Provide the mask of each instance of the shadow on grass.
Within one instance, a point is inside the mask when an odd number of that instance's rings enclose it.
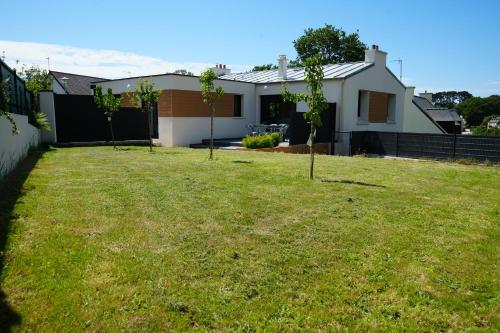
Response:
[[[44,153],[51,148],[37,150],[31,151],[26,159],[19,164],[17,168],[2,181],[0,183],[0,274],[1,276],[5,263],[5,254],[9,231],[11,230],[11,223],[17,218],[14,214],[14,205],[26,194],[23,186],[28,176]],[[7,303],[7,296],[0,288],[0,332],[10,332],[13,327],[21,323],[21,316]]]
[[[253,161],[237,160],[232,161],[233,163],[238,164],[252,164],[255,162]]]
[[[372,187],[385,188],[387,187],[385,185],[373,184],[363,182],[359,182],[350,180],[342,180],[326,179],[322,179],[319,181],[327,183],[338,183],[356,185]]]

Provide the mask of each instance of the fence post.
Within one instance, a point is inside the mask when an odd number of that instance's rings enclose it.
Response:
[[[396,132],[396,157],[399,157],[399,132]]]
[[[455,160],[456,156],[456,145],[457,139],[457,135],[455,132],[454,136],[453,149],[453,158],[451,159]]]
[[[348,156],[353,156],[352,141],[352,132],[353,131],[349,132],[349,141],[350,151],[350,155]]]

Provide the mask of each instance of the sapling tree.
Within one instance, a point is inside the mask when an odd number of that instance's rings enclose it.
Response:
[[[213,123],[216,110],[215,107],[216,103],[219,99],[224,93],[223,87],[219,87],[215,88],[214,82],[217,77],[216,73],[211,69],[207,69],[201,74],[199,78],[201,85],[201,91],[203,102],[208,106],[210,114],[210,147],[209,160],[213,160],[213,136],[214,128]]]
[[[96,86],[95,91],[94,97],[94,101],[98,108],[104,111],[110,126],[110,130],[114,149],[116,149],[115,139],[113,127],[112,117],[115,112],[119,110],[123,98],[114,96],[111,88],[107,88],[107,94],[103,95],[101,86]]]
[[[154,84],[150,82],[146,79],[140,79],[134,89],[134,92],[130,96],[132,103],[142,111],[147,113],[150,150],[152,153],[153,149],[153,144],[152,140],[153,132],[153,124],[152,111],[159,99],[161,94],[160,90],[154,90]]]
[[[4,117],[10,122],[12,129],[12,134],[19,134],[19,130],[18,129],[15,121],[11,115],[7,110],[8,110],[8,106],[10,99],[9,83],[9,79],[7,77],[6,79],[0,80],[0,118]]]
[[[282,86],[281,95],[285,101],[297,103],[303,101],[308,105],[308,111],[304,113],[304,118],[310,123],[310,130],[309,139],[307,143],[310,147],[310,171],[309,175],[311,180],[314,179],[314,143],[316,135],[316,129],[322,125],[321,118],[321,114],[328,106],[322,90],[324,73],[322,66],[323,60],[321,55],[315,55],[305,60],[305,81],[307,85],[307,92],[303,93],[293,93],[289,91],[286,85]]]

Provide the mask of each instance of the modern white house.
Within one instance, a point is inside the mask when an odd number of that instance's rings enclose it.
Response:
[[[324,65],[324,77],[323,90],[330,107],[325,113],[323,126],[318,133],[318,141],[335,141],[335,153],[343,154],[347,148],[342,134],[354,131],[371,131],[433,133],[443,133],[438,125],[412,103],[414,87],[405,87],[399,79],[387,68],[387,54],[379,49],[377,45],[365,51],[365,60],[360,62]],[[215,84],[222,87],[225,93],[217,107],[215,123],[215,137],[220,138],[236,138],[245,136],[248,132],[248,125],[267,123],[288,123],[290,128],[292,140],[296,143],[305,143],[304,132],[306,127],[301,113],[308,111],[305,102],[297,105],[283,102],[279,93],[285,84],[291,92],[305,92],[304,68],[287,68],[287,60],[285,56],[279,56],[279,69],[256,72],[233,73],[224,65],[217,65],[214,69],[219,76]],[[157,107],[159,140],[163,146],[186,146],[197,143],[209,136],[209,113],[201,98],[201,87],[197,76],[173,74],[163,74],[145,77],[157,88],[161,90],[161,96]],[[114,93],[127,95],[141,77],[95,81],[93,85],[100,85],[103,89],[112,88]]]

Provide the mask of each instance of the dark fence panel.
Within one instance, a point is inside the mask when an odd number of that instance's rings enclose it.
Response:
[[[111,136],[108,121],[102,110],[98,110],[93,100],[93,96],[83,95],[60,95],[54,94],[57,142],[61,143],[76,142],[111,141]],[[134,108],[122,108],[113,115],[113,126],[116,140],[146,140],[149,138],[147,126],[147,115],[139,110]],[[156,127],[154,132],[157,134],[157,122],[155,122]]]
[[[27,90],[25,83],[25,81],[20,78],[15,71],[11,69],[0,59],[0,80],[8,79],[8,88],[10,97],[9,106],[8,112],[23,115],[28,115],[32,108],[32,101],[33,97],[31,91]]]
[[[472,159],[484,161],[500,162],[500,137],[463,135],[435,134],[401,133],[387,132],[370,132],[351,132],[350,148],[351,154],[357,154],[361,153],[398,156],[417,158],[454,159]]]

